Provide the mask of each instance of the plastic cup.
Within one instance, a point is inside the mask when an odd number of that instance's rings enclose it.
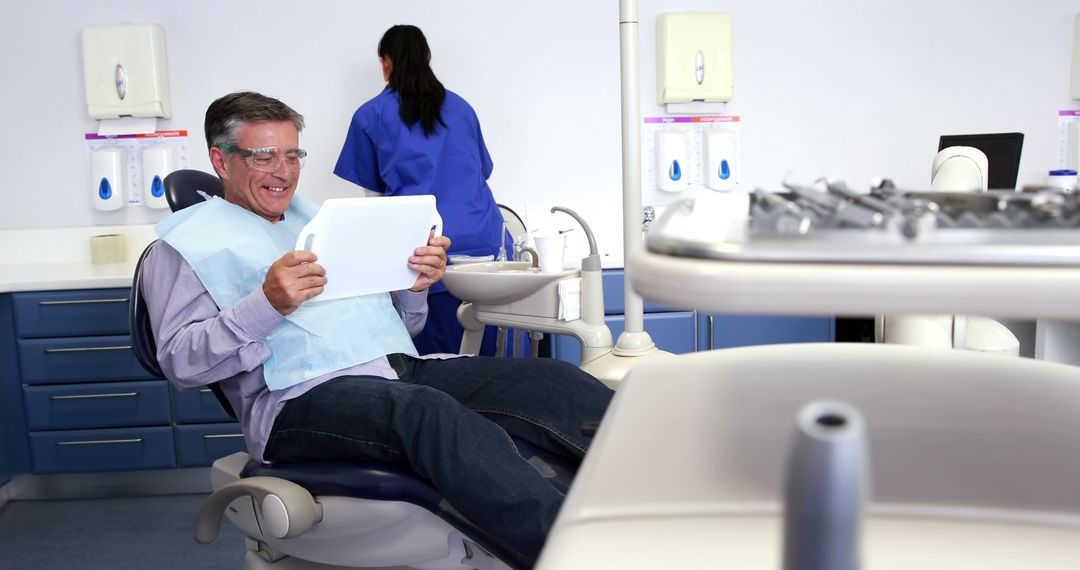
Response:
[[[1054,170],[1049,172],[1047,180],[1048,185],[1054,188],[1060,189],[1066,192],[1072,192],[1076,188],[1078,180],[1077,170]]]
[[[555,234],[551,235],[534,235],[533,238],[539,259],[539,268],[543,273],[560,272],[564,270],[564,256],[566,236],[562,234]]]

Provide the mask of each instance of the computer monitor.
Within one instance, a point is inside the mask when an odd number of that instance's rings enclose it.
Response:
[[[979,149],[987,156],[989,169],[988,176],[988,189],[994,190],[998,189],[1015,190],[1016,186],[1024,135],[1020,133],[997,133],[993,134],[946,135],[940,137],[938,151],[953,146],[967,146]]]

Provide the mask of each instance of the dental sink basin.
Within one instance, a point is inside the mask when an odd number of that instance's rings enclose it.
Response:
[[[576,277],[581,273],[574,268],[559,272],[543,273],[528,262],[520,261],[496,261],[448,266],[443,281],[450,293],[465,302],[472,302],[479,306],[491,307],[525,302],[534,310],[526,310],[526,314],[539,312],[545,315],[556,308],[557,297],[556,282],[562,279]],[[526,307],[514,306],[519,310]],[[504,307],[508,312],[512,307]]]

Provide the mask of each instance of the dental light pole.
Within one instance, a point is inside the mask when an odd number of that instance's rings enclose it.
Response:
[[[631,287],[632,266],[630,262],[631,254],[643,247],[642,229],[643,217],[642,208],[640,159],[641,161],[638,7],[638,0],[620,0],[620,48],[621,82],[623,221],[624,263],[624,305],[625,327],[610,354],[583,364],[581,368],[600,378],[623,378],[630,368],[648,359],[671,358],[671,354],[658,349],[644,326],[643,299]]]

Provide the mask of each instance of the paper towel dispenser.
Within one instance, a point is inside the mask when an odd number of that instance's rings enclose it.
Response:
[[[124,116],[169,118],[171,113],[166,46],[164,29],[158,24],[118,24],[85,27],[82,32],[83,68],[88,115],[95,119],[110,119]]]
[[[661,13],[657,21],[657,103],[661,105],[673,103],[689,103],[694,101],[715,102],[728,102],[733,94],[733,53],[732,22],[730,14],[718,12]]]

